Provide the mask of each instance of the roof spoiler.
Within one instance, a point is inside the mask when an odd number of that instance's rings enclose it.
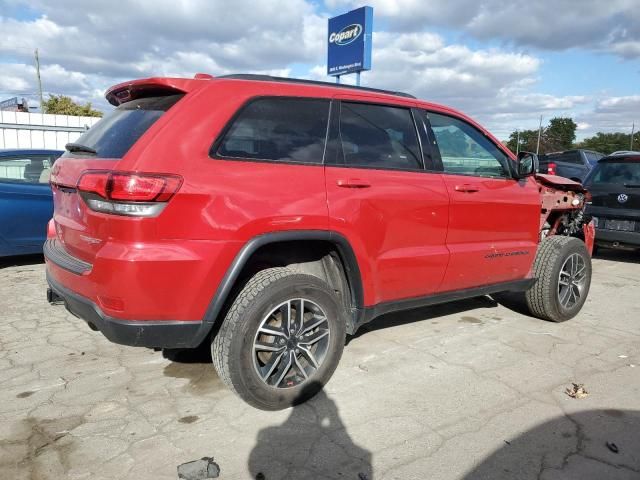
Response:
[[[121,83],[109,88],[105,94],[105,97],[110,104],[117,106],[135,99],[140,98],[154,96],[163,96],[188,93],[194,88],[194,80],[179,78],[169,78],[155,77]],[[195,77],[199,79],[202,77]]]

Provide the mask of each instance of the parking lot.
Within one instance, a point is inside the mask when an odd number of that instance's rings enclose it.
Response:
[[[342,361],[324,393],[302,406],[279,412],[262,412],[246,405],[221,384],[205,352],[161,352],[115,345],[58,306],[50,306],[45,299],[44,267],[39,257],[3,260],[0,271],[0,479],[176,479],[176,466],[206,456],[216,459],[223,479],[339,478],[346,479],[605,479],[640,478],[640,305],[640,257],[639,253],[604,251],[595,260],[590,298],[577,318],[559,325],[526,317],[486,297],[381,317],[348,342]],[[587,394],[574,399],[565,392],[574,383],[583,384]]]

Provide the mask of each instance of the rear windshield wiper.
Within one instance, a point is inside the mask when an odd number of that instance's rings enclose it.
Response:
[[[88,153],[93,155],[97,155],[97,150],[94,149],[88,146],[77,143],[68,143],[65,145],[65,149],[73,153],[77,152]]]
[[[629,183],[625,183],[624,186],[628,188],[640,188],[640,184]]]

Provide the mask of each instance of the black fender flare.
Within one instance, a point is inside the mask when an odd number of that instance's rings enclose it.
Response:
[[[314,240],[327,241],[335,245],[344,266],[345,272],[351,293],[351,304],[354,310],[355,317],[359,317],[364,307],[364,295],[360,269],[354,251],[346,237],[337,232],[325,230],[296,230],[267,233],[254,237],[243,246],[227,270],[206,310],[202,323],[191,344],[192,348],[198,346],[207,338],[218,318],[241,272],[254,253],[260,248],[269,244],[292,241],[305,241]]]

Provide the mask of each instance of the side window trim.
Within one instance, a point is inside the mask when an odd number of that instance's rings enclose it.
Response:
[[[420,154],[419,160],[421,165],[421,169],[425,171],[433,171],[430,147],[424,135],[424,128],[420,128],[419,124],[421,121],[418,116],[417,110],[415,108],[411,108],[411,116],[417,139],[418,147]]]
[[[505,179],[510,180],[514,179],[514,170],[515,166],[508,155],[504,153],[502,148],[498,145],[490,138],[481,131],[463,119],[451,114],[427,110],[423,110],[428,125],[428,129],[433,138],[432,145],[434,146],[433,150],[438,157],[439,167],[444,174],[451,174],[483,178]],[[507,175],[503,176],[485,176],[468,173],[454,173],[445,171],[439,146],[429,118],[430,113],[447,117],[454,119],[467,125],[471,128],[477,131],[500,152],[504,154],[506,161],[506,165],[498,159],[496,157],[496,161],[501,164]]]
[[[278,164],[286,164],[316,166],[323,166],[328,152],[327,141],[329,133],[327,130],[331,127],[331,115],[334,101],[328,97],[303,96],[281,95],[257,95],[249,98],[239,106],[220,131],[210,147],[208,157],[214,160],[220,160]],[[276,160],[257,158],[233,157],[225,156],[218,153],[219,150],[227,135],[243,112],[253,103],[257,101],[270,99],[275,100],[281,99],[288,100],[318,100],[327,102],[327,108],[329,109],[322,158],[320,162],[309,162],[290,160]]]
[[[359,99],[343,98],[334,98],[336,114],[335,125],[332,126],[336,131],[337,149],[335,163],[332,165],[347,168],[352,168],[391,171],[418,172],[425,172],[425,167],[424,154],[418,126],[414,112],[414,108],[410,106],[372,102]],[[411,169],[406,169],[394,167],[371,166],[365,165],[349,165],[346,163],[340,127],[340,119],[342,112],[342,103],[355,103],[364,105],[403,109],[409,111],[417,141],[419,152],[419,156],[418,160],[420,164],[419,168]]]
[[[332,98],[330,106],[327,134],[323,159],[323,165],[338,165],[339,163],[338,156],[342,151],[340,140],[339,124],[340,110],[340,102]]]
[[[416,120],[416,124],[419,132],[419,136],[422,137],[423,152],[425,170],[435,172],[443,172],[443,167],[438,146],[428,118],[427,111],[419,108],[414,109]]]

